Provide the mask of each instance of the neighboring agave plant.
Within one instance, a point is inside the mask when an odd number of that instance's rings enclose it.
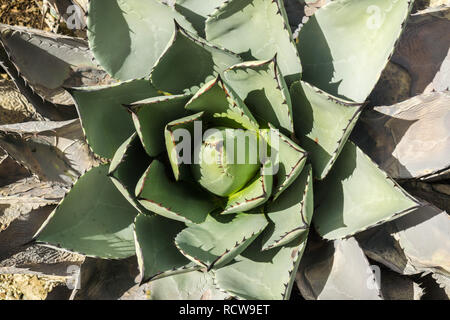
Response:
[[[181,0],[169,5],[156,0],[90,0],[88,22],[89,43],[96,59],[109,74],[119,81],[113,85],[71,89],[87,140],[94,153],[111,162],[93,168],[81,177],[37,233],[37,241],[94,257],[109,259],[123,259],[137,254],[142,283],[167,277],[193,285],[197,282],[186,277],[202,272],[216,288],[240,299],[288,299],[311,226],[325,239],[341,239],[406,214],[422,206],[382,171],[348,138],[360,114],[365,100],[375,85],[393,50],[411,7],[411,0],[336,0],[317,10],[300,31],[299,38],[293,41],[282,0]],[[244,161],[236,164],[228,159],[235,151],[234,142],[246,140]],[[188,161],[193,158],[204,159],[205,155],[219,162]],[[256,162],[250,160],[251,153],[259,156]]]

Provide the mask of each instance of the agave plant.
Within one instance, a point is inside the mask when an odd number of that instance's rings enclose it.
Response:
[[[405,191],[348,139],[361,113],[364,103],[389,59],[411,9],[412,0],[335,0],[318,9],[301,28],[298,38],[293,39],[282,0],[178,0],[170,4],[155,0],[90,0],[87,21],[89,46],[96,59],[117,83],[100,86],[68,89],[76,104],[86,138],[93,152],[106,161],[81,176],[36,234],[38,242],[101,259],[123,259],[137,255],[142,282],[172,281],[188,292],[194,292],[200,281],[225,293],[214,290],[214,299],[230,296],[242,299],[288,299],[312,227],[327,241],[345,238],[409,213],[424,205]],[[164,298],[169,285],[154,286],[156,296]],[[243,149],[234,149],[237,141],[245,141]],[[243,161],[237,163],[229,160],[233,158],[243,154]],[[191,161],[205,157],[216,161]]]

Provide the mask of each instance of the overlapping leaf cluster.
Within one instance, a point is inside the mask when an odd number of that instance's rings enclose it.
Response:
[[[155,0],[90,0],[87,32],[91,49],[104,69],[119,82],[113,85],[71,89],[88,143],[96,154],[110,160],[109,164],[94,168],[80,178],[37,234],[39,241],[91,256],[109,259],[119,259],[137,255],[143,282],[169,277],[185,282],[199,272],[207,272],[216,287],[232,296],[245,299],[288,299],[311,225],[326,239],[341,239],[407,213],[421,206],[381,170],[356,146],[348,138],[361,112],[363,104],[388,60],[410,10],[410,0],[336,0],[319,9],[301,29],[298,39],[292,38],[282,0],[180,0],[171,5]],[[205,190],[194,179],[191,168],[170,156],[177,143],[173,136],[174,130],[182,128],[194,133],[194,121],[201,121],[208,127],[250,130],[271,144],[270,136],[276,134],[280,142],[276,150],[281,168],[274,176],[259,170],[238,190],[218,196]],[[266,161],[261,167],[272,165]]]

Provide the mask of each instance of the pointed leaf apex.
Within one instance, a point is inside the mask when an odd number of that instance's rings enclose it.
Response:
[[[184,30],[181,26],[177,21],[175,18],[174,21],[173,19],[175,25],[175,29],[176,31],[183,30]]]
[[[135,113],[135,109],[134,111],[133,106],[135,105],[131,104],[122,104],[120,105],[128,111],[128,112],[132,114]]]
[[[278,52],[276,52],[272,59],[269,60],[272,61],[276,64],[274,65],[276,65],[278,57]]]

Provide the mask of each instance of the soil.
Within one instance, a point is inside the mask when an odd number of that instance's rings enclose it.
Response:
[[[6,24],[23,26],[41,29],[42,27],[42,13],[41,15],[42,0],[0,0],[0,23]]]
[[[65,281],[60,277],[42,277],[40,278],[34,275],[0,275],[0,300],[45,300],[50,292],[58,286]]]

